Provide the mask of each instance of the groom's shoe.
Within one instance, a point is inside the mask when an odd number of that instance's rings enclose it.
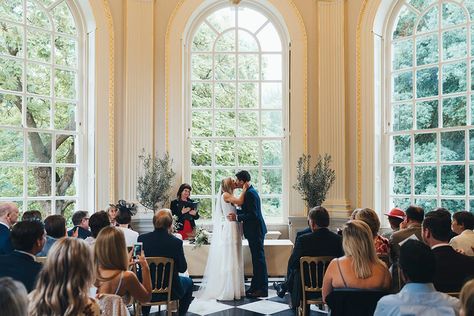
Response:
[[[274,289],[276,290],[277,294],[278,297],[283,298],[285,296],[286,292],[286,291],[283,287],[281,282],[274,282],[273,285]]]
[[[268,296],[268,291],[261,290],[257,290],[252,292],[247,292],[246,295],[247,298],[251,298],[266,297]]]

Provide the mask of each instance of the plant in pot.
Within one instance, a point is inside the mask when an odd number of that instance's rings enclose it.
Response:
[[[335,170],[331,168],[331,155],[325,154],[324,156],[318,155],[314,167],[312,167],[311,160],[312,156],[303,154],[299,159],[297,165],[297,183],[292,187],[299,192],[305,202],[308,209],[310,209],[316,206],[320,206],[325,201],[327,193],[331,187],[335,180]]]
[[[142,164],[143,171],[141,175],[139,176],[137,186],[137,193],[140,203],[147,208],[155,211],[160,207],[166,204],[169,200],[169,192],[171,188],[171,185],[176,174],[172,168],[172,164],[173,162],[168,153],[166,153],[160,157],[157,155],[153,156],[149,154],[142,153],[139,157]]]

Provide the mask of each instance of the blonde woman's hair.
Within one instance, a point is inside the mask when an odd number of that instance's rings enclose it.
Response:
[[[55,242],[50,251],[44,266],[39,275],[36,288],[30,295],[29,316],[42,316],[46,315],[55,316],[71,316],[80,314],[89,303],[89,290],[95,277],[94,273],[92,253],[88,244],[79,238],[75,238],[65,237]]]
[[[371,231],[368,225],[364,222],[360,220],[353,220],[346,223],[342,231],[343,237],[343,248],[346,255],[352,257],[352,267],[357,277],[357,278],[364,279],[369,278],[372,274],[372,264],[383,264],[377,257]]]
[[[373,237],[377,236],[380,228],[380,221],[375,211],[369,208],[366,208],[359,210],[356,214],[354,219],[363,221],[364,222],[368,225],[371,231]]]
[[[94,255],[97,272],[97,280],[100,282],[105,282],[114,278],[115,276],[108,278],[103,278],[100,274],[100,269],[107,270],[115,270],[126,271],[128,267],[128,256],[124,234],[120,229],[108,226],[102,229],[97,236],[94,248]]]
[[[233,190],[232,185],[233,181],[231,177],[226,177],[228,178],[224,178],[221,182],[221,187],[222,193],[226,192],[232,194],[233,192]]]
[[[28,301],[27,292],[23,284],[8,277],[0,278],[0,308],[2,315],[17,316],[23,316],[27,315],[28,309]]]
[[[472,315],[474,315],[474,279],[469,280],[471,281],[466,282],[464,286],[463,286],[460,294],[461,310],[465,316]]]

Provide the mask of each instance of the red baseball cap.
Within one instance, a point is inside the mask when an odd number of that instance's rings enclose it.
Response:
[[[394,208],[389,211],[390,212],[383,214],[390,217],[394,217],[402,219],[406,218],[405,217],[405,212],[399,208]]]

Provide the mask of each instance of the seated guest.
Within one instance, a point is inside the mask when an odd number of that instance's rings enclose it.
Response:
[[[84,211],[76,211],[72,216],[72,220],[74,227],[68,231],[68,236],[71,237],[77,230],[77,237],[82,239],[86,239],[87,237],[91,236],[91,232],[89,230],[89,221],[88,212]]]
[[[399,208],[394,208],[390,210],[390,212],[384,214],[388,217],[388,219],[391,229],[392,230],[383,234],[383,237],[390,239],[390,238],[394,232],[399,231],[400,227],[400,224],[404,221],[405,217],[405,212]]]
[[[10,230],[13,225],[17,222],[19,214],[18,208],[16,204],[9,202],[0,203],[0,255],[12,253],[13,249],[10,238]]]
[[[463,287],[461,291],[460,297],[461,307],[460,312],[460,316],[470,316],[474,315],[474,280],[469,280]]]
[[[36,210],[28,210],[30,211],[25,211],[22,215],[22,221],[33,220],[37,220],[42,221],[42,215],[40,211]]]
[[[288,261],[288,273],[286,278],[286,282],[278,283],[274,283],[274,287],[277,291],[278,297],[284,297],[286,291],[291,292],[292,302],[292,306],[297,307],[301,298],[300,258],[304,256],[328,256],[339,257],[343,256],[342,241],[342,237],[332,232],[328,228],[330,220],[329,214],[324,207],[319,206],[311,209],[308,214],[308,219],[312,232],[301,236],[297,240],[292,253]],[[323,279],[321,274],[320,279]]]
[[[390,239],[390,243],[392,251],[391,253],[393,262],[397,260],[399,253],[400,243],[408,238],[412,238],[416,237],[419,241],[423,241],[421,229],[421,225],[423,221],[424,215],[424,209],[418,206],[412,205],[407,208],[405,212],[406,216],[404,220],[400,225],[400,230],[393,233]]]
[[[470,212],[464,211],[453,213],[452,219],[452,223],[451,228],[458,236],[452,238],[449,243],[455,250],[461,250],[465,254],[469,256],[474,256],[474,214]]]
[[[92,235],[86,238],[85,241],[90,245],[94,245],[96,241],[96,239],[99,233],[103,228],[111,226],[109,219],[110,218],[108,214],[104,211],[98,211],[100,212],[96,212],[90,217],[89,221],[89,225],[91,230]]]
[[[65,237],[58,240],[53,246],[50,251],[43,268],[38,277],[36,288],[29,294],[30,302],[28,308],[30,316],[59,315],[100,316],[100,311],[99,306],[95,300],[89,297],[89,290],[95,277],[93,268],[94,264],[92,254],[88,245],[82,240],[78,238],[69,238]]]
[[[459,300],[441,292],[436,291],[433,283],[436,267],[436,260],[433,253],[429,247],[420,241],[416,240],[407,240],[401,247],[399,261],[402,277],[406,283],[399,293],[383,297],[378,303],[375,312],[374,316],[397,316],[401,315],[434,316],[454,316],[458,314],[459,306]]]
[[[97,288],[97,294],[115,294],[121,296],[125,304],[129,304],[131,296],[142,303],[150,301],[152,291],[151,284],[150,271],[147,263],[144,254],[139,255],[137,263],[140,265],[143,282],[141,284],[134,272],[127,270],[131,259],[128,255],[123,233],[119,228],[109,226],[101,230],[96,240],[94,248],[94,253],[97,271],[97,278],[95,285]]]
[[[165,257],[174,259],[174,265],[172,289],[172,299],[179,299],[179,315],[185,315],[192,300],[193,282],[189,277],[179,276],[178,273],[184,273],[187,269],[187,263],[184,256],[183,241],[175,237],[171,234],[173,221],[170,209],[161,209],[154,215],[153,222],[155,229],[153,232],[147,233],[139,236],[138,241],[143,243],[144,252],[146,257]],[[149,315],[150,307],[142,307],[143,315]],[[152,301],[157,299],[156,295],[152,295]],[[156,276],[152,273],[152,282]]]
[[[448,243],[450,239],[451,229],[451,216],[448,210],[437,210],[427,213],[423,222],[422,227],[423,238],[426,244],[431,247],[436,258],[436,272],[434,280],[434,284],[437,290],[443,292],[459,292],[466,281],[474,276],[474,258],[462,254],[453,249]]]
[[[36,254],[41,251],[45,243],[45,238],[46,234],[44,229],[44,225],[39,221],[22,221],[13,226],[11,234],[11,239],[14,251],[8,255],[0,256],[0,277],[8,276],[18,281],[22,282],[28,291],[28,292],[33,291],[36,278],[42,267],[40,263],[36,262]]]
[[[352,220],[345,224],[342,233],[342,243],[345,256],[331,261],[326,271],[323,282],[322,293],[324,302],[328,294],[337,288],[350,288],[380,290],[384,290],[389,289],[391,280],[390,274],[385,264],[377,257],[373,240],[373,234],[369,227],[365,222],[358,220]]]
[[[46,218],[44,222],[45,228],[47,235],[46,242],[42,250],[36,256],[41,257],[47,256],[48,253],[53,244],[60,238],[66,237],[66,222],[65,218],[61,215],[51,215]]]
[[[27,314],[28,301],[27,292],[23,284],[14,280],[9,277],[0,278],[0,310],[2,313],[2,315],[17,316],[26,316]]]
[[[183,239],[187,239],[192,233],[195,226],[195,220],[199,219],[199,215],[196,210],[191,208],[187,206],[188,202],[195,202],[190,198],[190,194],[192,189],[189,184],[183,183],[179,188],[177,194],[177,198],[171,202],[170,207],[172,214],[178,217],[178,233],[182,235]]]
[[[118,227],[124,234],[126,242],[126,246],[128,247],[132,247],[137,241],[138,236],[139,234],[135,231],[129,228],[131,221],[131,213],[129,209],[125,208],[119,207],[119,211],[117,212],[116,221],[118,225]]]
[[[107,209],[107,213],[109,218],[110,224],[110,226],[115,226],[117,225],[116,220],[117,210],[118,212],[117,206],[113,204],[109,204],[109,206]]]
[[[370,228],[372,233],[375,249],[377,254],[388,255],[390,248],[388,239],[383,237],[378,234],[380,227],[380,221],[375,211],[369,208],[364,208],[355,214],[355,219],[364,221]]]

